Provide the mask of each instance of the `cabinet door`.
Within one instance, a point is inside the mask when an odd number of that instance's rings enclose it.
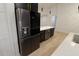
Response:
[[[32,3],[31,6],[31,11],[38,12],[38,3]]]
[[[30,10],[30,4],[28,3],[15,3],[15,8],[20,8],[28,10]]]
[[[54,28],[51,28],[50,31],[50,36],[51,38],[54,34]]]
[[[25,55],[23,56],[28,55],[34,51],[39,48],[40,42],[40,34],[38,34],[27,38],[24,38],[21,44],[22,49],[21,52],[22,52],[21,55]]]
[[[46,30],[45,31],[45,40],[49,39],[50,37],[50,29]]]
[[[45,41],[45,31],[41,31],[40,34],[40,42]]]
[[[20,8],[25,9],[31,11],[38,12],[38,3],[15,3],[15,8]]]

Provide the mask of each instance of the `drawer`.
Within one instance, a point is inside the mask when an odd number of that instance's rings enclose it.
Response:
[[[40,44],[40,34],[36,34],[38,35],[31,36],[27,38],[24,38],[21,43],[21,55],[25,56],[30,54],[34,51],[39,48]]]

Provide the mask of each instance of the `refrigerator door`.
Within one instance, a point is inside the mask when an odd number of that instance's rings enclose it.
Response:
[[[24,9],[19,8],[15,11],[17,11],[17,21],[18,25],[17,23],[18,30],[19,32],[18,31],[19,37],[19,38],[23,38],[30,35],[30,12],[29,11]]]
[[[35,12],[31,11],[30,13],[31,19],[31,35],[34,35],[40,33],[40,13]]]

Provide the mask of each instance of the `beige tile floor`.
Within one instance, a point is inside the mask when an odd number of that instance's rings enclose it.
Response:
[[[56,49],[62,42],[64,39],[68,34],[68,33],[59,32],[55,32],[54,36],[53,36],[47,40],[43,42],[40,44],[40,48],[35,51],[31,54],[28,56],[50,56]]]

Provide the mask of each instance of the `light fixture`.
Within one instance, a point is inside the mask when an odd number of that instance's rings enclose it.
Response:
[[[78,14],[79,12],[79,5],[78,7]]]
[[[51,14],[51,10],[50,9],[49,14]]]
[[[41,8],[42,13],[43,12],[43,8]]]

